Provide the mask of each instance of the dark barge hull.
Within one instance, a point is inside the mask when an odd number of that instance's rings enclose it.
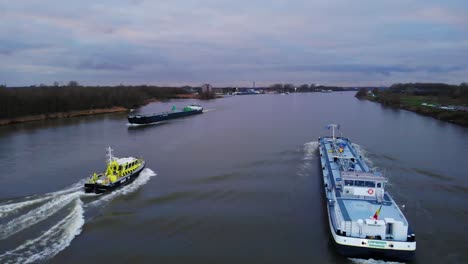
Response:
[[[95,193],[97,194],[106,192],[111,191],[121,186],[127,185],[128,184],[134,181],[140,174],[146,165],[144,163],[142,166],[131,174],[124,177],[115,182],[111,185],[105,185],[89,183],[85,183],[84,187],[85,191],[85,193]]]
[[[155,123],[172,119],[180,118],[199,114],[203,113],[203,109],[199,110],[184,111],[176,112],[172,112],[164,113],[153,115],[134,115],[128,116],[128,119],[129,123],[134,124],[142,125]]]

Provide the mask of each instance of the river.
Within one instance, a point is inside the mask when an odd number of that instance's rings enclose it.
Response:
[[[332,245],[325,211],[317,146],[317,138],[330,133],[324,127],[330,123],[340,123],[342,135],[350,138],[372,166],[384,171],[390,182],[387,188],[399,205],[405,205],[404,212],[414,229],[418,242],[415,263],[467,263],[468,236],[463,234],[468,225],[468,174],[467,169],[468,129],[403,110],[385,108],[376,103],[354,99],[354,92],[335,92],[280,95],[258,95],[236,96],[208,101],[182,100],[152,103],[137,111],[154,112],[169,110],[174,104],[181,107],[190,103],[201,103],[206,111],[201,115],[150,126],[131,127],[127,125],[125,114],[113,114],[19,124],[0,127],[0,263],[22,263],[46,261],[52,263],[382,263],[371,260],[347,259],[337,254]],[[105,169],[105,148],[111,145],[117,157],[143,156],[148,166],[136,182],[108,195],[85,195],[80,188],[88,174]]]

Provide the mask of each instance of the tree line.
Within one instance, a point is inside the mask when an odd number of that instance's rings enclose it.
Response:
[[[459,85],[454,85],[434,83],[409,83],[405,84],[395,84],[386,89],[362,89],[357,92],[356,97],[363,98],[378,102],[391,107],[396,107],[405,109],[436,118],[468,127],[468,86],[465,82]]]
[[[439,99],[439,100],[448,99],[455,101],[462,105],[468,105],[468,83],[462,83],[459,85],[454,85],[439,83],[407,83],[403,84],[399,83],[400,84],[394,84],[387,89],[381,89],[377,88],[371,89],[360,89],[355,96],[359,98],[369,97],[369,91],[371,96],[377,98],[377,100],[387,105],[398,105],[401,103],[401,99],[406,96],[418,96],[435,97]]]
[[[0,119],[4,119],[13,118],[30,115],[47,114],[62,112],[117,107],[134,108],[142,105],[150,99],[165,99],[174,98],[179,94],[183,94],[187,93],[186,89],[180,88],[149,86],[145,85],[137,86],[81,86],[76,82],[71,82],[66,86],[48,86],[42,85],[38,87],[21,87],[9,88],[5,86],[0,86]]]
[[[271,91],[286,92],[315,92],[323,90],[341,91],[345,91],[356,90],[353,88],[345,87],[331,86],[327,86],[311,84],[307,84],[295,85],[290,83],[284,84],[276,83],[278,84],[274,84],[270,85],[267,89]]]

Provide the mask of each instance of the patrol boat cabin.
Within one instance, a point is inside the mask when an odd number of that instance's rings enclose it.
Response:
[[[109,147],[107,150],[107,168],[105,172],[100,174],[94,173],[88,180],[85,184],[85,192],[91,192],[100,193],[112,190],[122,185],[125,185],[131,182],[136,178],[137,178],[145,166],[145,161],[141,158],[135,158],[131,157],[123,158],[117,158],[112,155],[113,150]]]
[[[340,254],[350,257],[399,260],[406,261],[413,259],[416,248],[415,236],[407,220],[398,206],[388,192],[385,191],[386,178],[379,172],[371,170],[359,154],[349,139],[342,137],[335,137],[334,132],[332,137],[319,137],[319,147],[325,195],[326,195],[330,229],[335,244]],[[338,125],[332,125],[333,131]]]

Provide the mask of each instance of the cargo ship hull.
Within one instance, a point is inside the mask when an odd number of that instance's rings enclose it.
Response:
[[[130,124],[144,125],[145,124],[151,124],[163,121],[180,118],[186,117],[203,113],[203,109],[199,109],[201,110],[180,111],[176,112],[169,112],[152,115],[132,115],[128,117],[128,120]]]
[[[416,243],[415,235],[410,227],[409,223],[396,203],[385,189],[387,178],[380,172],[370,169],[349,139],[341,137],[335,137],[333,132],[333,137],[322,137],[318,140],[324,193],[330,233],[338,253],[346,257],[359,258],[369,258],[386,260],[409,261],[415,257]],[[340,127],[333,124],[328,127],[335,129]]]
[[[377,259],[391,261],[396,261],[409,262],[413,260],[415,256],[415,250],[399,250],[378,248],[374,248],[367,246],[373,243],[377,246],[385,247],[380,240],[374,240],[354,238],[343,236],[336,234],[335,230],[331,221],[330,214],[330,208],[327,208],[330,230],[333,241],[334,246],[338,254],[347,257],[352,258],[371,259]],[[405,246],[404,244],[399,246]]]

